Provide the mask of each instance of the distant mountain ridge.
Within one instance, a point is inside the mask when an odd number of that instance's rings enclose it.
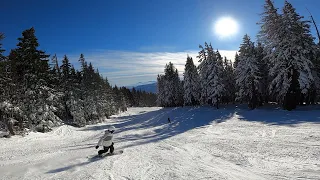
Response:
[[[149,92],[156,93],[157,89],[157,82],[155,81],[150,81],[146,82],[140,82],[136,84],[128,86],[125,86],[130,89],[135,88],[137,90],[139,90]]]

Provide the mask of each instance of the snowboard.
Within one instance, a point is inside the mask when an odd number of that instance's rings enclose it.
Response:
[[[100,155],[101,157],[106,157],[106,156],[113,156],[113,155],[118,155],[123,153],[123,150],[118,150],[113,152],[113,153],[104,153],[104,154]],[[98,156],[99,156],[99,155]]]
[[[89,159],[93,159],[107,157],[108,156],[119,155],[123,153],[123,150],[116,150],[112,153],[105,153],[101,155],[97,155],[99,154],[92,156],[88,156]]]

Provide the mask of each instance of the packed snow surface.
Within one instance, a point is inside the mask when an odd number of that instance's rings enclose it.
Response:
[[[112,117],[104,123],[78,128],[66,125],[55,128],[51,133],[32,133],[25,137],[15,136],[8,139],[0,138],[0,178],[5,180],[14,179],[88,179],[133,180],[170,179],[174,180],[225,179],[255,179],[259,180],[268,179],[320,179],[320,109],[300,109],[290,112],[277,109],[271,107],[250,111],[243,108],[237,108],[233,107],[216,110],[210,107],[193,108],[189,107],[179,108],[158,108],[131,108],[126,112]],[[99,158],[90,158],[98,153],[95,147],[104,130],[110,125],[114,125],[117,129],[115,136],[115,150],[124,150],[123,154]],[[171,124],[166,123],[169,116],[171,120]]]

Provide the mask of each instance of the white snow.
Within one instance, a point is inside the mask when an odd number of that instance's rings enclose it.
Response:
[[[14,179],[112,179],[116,180],[129,179],[172,179],[176,180],[189,179],[259,179],[320,179],[320,116],[319,109],[300,109],[290,112],[276,109],[272,107],[249,111],[244,109],[231,107],[217,110],[211,107],[194,108],[187,107],[183,108],[130,108],[127,112],[112,117],[103,123],[82,128],[77,128],[65,125],[55,128],[51,133],[32,133],[25,137],[15,136],[8,139],[0,138],[0,178],[5,180]],[[124,149],[124,154],[97,159],[86,158],[97,153],[95,147],[105,128],[111,124],[118,128],[115,137],[115,149]],[[167,124],[167,117],[171,118],[172,124]]]

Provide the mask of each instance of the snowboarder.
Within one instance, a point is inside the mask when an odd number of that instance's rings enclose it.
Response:
[[[171,121],[169,117],[168,118],[168,123],[171,123]]]
[[[98,146],[103,146],[104,149],[103,150],[99,150],[98,153],[99,156],[103,154],[104,153],[108,152],[109,148],[110,149],[110,153],[111,155],[114,151],[113,134],[115,130],[115,127],[114,126],[110,126],[105,132],[105,133],[100,139],[96,147],[94,148],[98,149],[100,147]]]

